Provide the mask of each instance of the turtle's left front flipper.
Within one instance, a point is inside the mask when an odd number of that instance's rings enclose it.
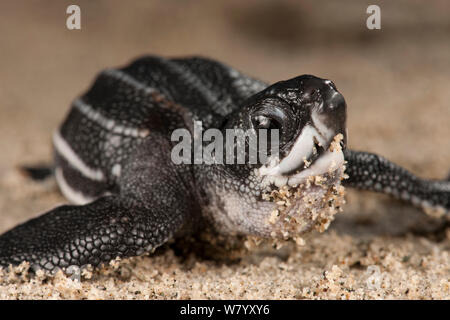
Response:
[[[349,178],[343,181],[343,184],[350,187],[384,193],[409,202],[423,209],[428,213],[435,215],[445,215],[450,216],[450,180],[431,180],[419,178],[405,169],[391,162],[383,157],[370,153],[350,150],[346,149],[343,154],[347,162],[346,167],[346,172]]]

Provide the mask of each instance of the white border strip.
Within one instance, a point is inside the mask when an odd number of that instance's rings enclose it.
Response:
[[[57,168],[55,171],[55,176],[59,187],[64,196],[71,202],[78,205],[83,205],[91,202],[95,199],[84,195],[80,192],[73,190],[68,184],[65,179],[61,168]]]
[[[104,128],[114,133],[123,135],[128,136],[145,138],[149,133],[149,129],[143,129],[132,127],[123,126],[116,123],[116,121],[109,119],[104,116],[99,112],[93,109],[92,106],[86,103],[80,98],[73,101],[73,106],[82,113],[89,119],[95,122]]]
[[[59,130],[56,130],[53,135],[53,142],[55,147],[58,152],[62,156],[75,168],[84,176],[93,180],[100,181],[104,180],[103,172],[97,169],[93,169],[87,166],[71,148],[60,134]]]

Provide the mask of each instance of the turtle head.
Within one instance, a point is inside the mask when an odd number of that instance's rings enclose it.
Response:
[[[339,92],[333,82],[310,75],[303,75],[289,80],[278,82],[249,98],[241,109],[229,118],[226,128],[255,131],[260,139],[260,129],[267,129],[268,148],[266,161],[251,165],[227,165],[228,176],[234,176],[236,181],[241,183],[236,197],[241,204],[240,212],[232,220],[242,228],[249,227],[244,232],[266,236],[275,232],[276,236],[304,232],[314,225],[311,221],[314,210],[324,209],[324,203],[329,200],[330,192],[336,195],[339,191],[343,170],[344,159],[342,150],[346,145],[347,136],[346,123],[346,103],[344,98]],[[266,224],[268,216],[273,218],[274,210],[285,220],[293,218],[295,211],[300,217],[294,218],[305,222],[294,231],[288,231],[293,228],[282,223]],[[276,130],[279,140],[274,143],[270,138]],[[250,199],[248,206],[242,205],[244,198]],[[316,203],[311,207],[306,208],[310,202]],[[271,148],[275,143],[277,148]],[[280,203],[284,208],[278,208]],[[251,223],[246,223],[247,218]]]
[[[340,94],[332,81],[309,75],[303,75],[292,79],[275,83],[249,99],[243,108],[233,115],[228,123],[226,128],[241,129],[247,132],[252,131],[259,135],[261,130],[266,130],[267,144],[267,150],[262,150],[258,150],[259,154],[264,151],[269,155],[266,161],[259,161],[263,166],[259,170],[262,175],[287,178],[306,169],[305,164],[309,167],[324,156],[337,135],[340,135],[340,145],[345,148],[347,136],[346,123],[346,103],[344,97]],[[262,148],[260,143],[257,148]],[[260,138],[257,142],[263,142]],[[275,135],[276,141],[272,139]]]
[[[296,185],[309,176],[326,173],[334,161],[336,166],[344,160],[340,153],[332,154],[329,150],[333,141],[338,137],[341,148],[345,148],[347,132],[346,127],[346,105],[344,97],[338,92],[333,82],[308,75],[304,75],[287,81],[279,82],[270,87],[259,97],[254,110],[250,116],[254,128],[271,126],[279,129],[279,154],[271,155],[268,162],[259,169],[259,175],[268,177],[276,186],[280,187],[286,184]]]

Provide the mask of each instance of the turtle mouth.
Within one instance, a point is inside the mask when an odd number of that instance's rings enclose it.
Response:
[[[308,153],[303,155],[299,154],[293,158],[297,160],[295,163],[300,163],[299,165],[295,165],[295,167],[287,166],[281,166],[280,173],[287,176],[293,175],[305,170],[315,163],[320,157],[324,155],[329,147],[331,142],[324,143],[322,138],[319,140],[315,134],[312,138],[312,148]],[[283,161],[280,162],[283,163]]]
[[[258,169],[258,175],[263,177],[267,183],[272,183],[279,187],[285,185],[296,186],[311,177],[333,172],[342,166],[344,162],[344,158],[342,150],[345,144],[344,135],[340,133],[331,134],[324,135],[312,125],[306,125],[302,132],[297,138],[293,146],[287,156],[280,160],[277,156],[270,158],[267,164]]]

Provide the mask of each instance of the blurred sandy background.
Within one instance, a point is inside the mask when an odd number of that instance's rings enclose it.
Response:
[[[53,181],[41,185],[24,179],[15,168],[20,164],[48,163],[51,158],[51,134],[66,114],[71,100],[88,88],[95,75],[102,69],[125,64],[135,57],[146,54],[173,56],[198,54],[220,60],[262,80],[273,82],[306,73],[333,80],[348,102],[349,147],[380,153],[420,175],[432,178],[444,178],[450,168],[450,3],[446,1],[293,1],[244,1],[31,1],[20,0],[0,2],[0,233],[64,201]],[[0,298],[364,298],[450,298],[450,229],[441,221],[431,219],[418,210],[381,196],[365,193],[350,192],[346,209],[326,233],[312,235],[304,247],[250,254],[239,262],[227,263],[191,256],[187,259],[175,256],[172,249],[161,250],[157,256],[132,260],[105,275],[97,273],[80,284],[64,278],[45,282],[24,282],[18,279],[0,280]],[[67,31],[65,10],[70,3],[81,6],[82,30]],[[377,3],[381,8],[381,30],[366,29],[366,6]],[[376,278],[376,285],[369,284]]]

